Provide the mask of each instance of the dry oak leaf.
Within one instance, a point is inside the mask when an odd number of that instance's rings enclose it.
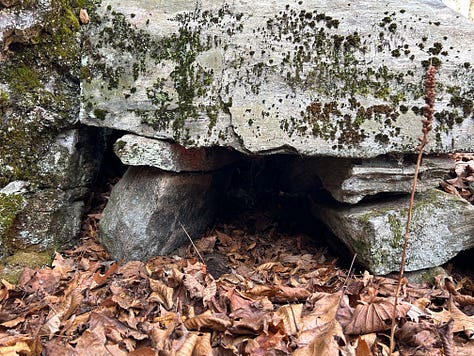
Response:
[[[162,283],[153,279],[149,278],[150,287],[152,291],[151,295],[147,299],[148,302],[157,302],[163,305],[165,309],[170,310],[173,306],[173,294],[174,290]]]
[[[198,334],[196,333],[188,333],[184,338],[183,342],[179,344],[179,348],[175,351],[175,355],[178,356],[190,356],[194,355],[194,350],[198,341]],[[170,354],[173,355],[173,353]]]
[[[345,337],[343,333],[341,325],[334,319],[333,320],[315,329],[311,330],[313,336],[311,341],[308,345],[304,345],[299,342],[298,344],[303,347],[298,348],[293,354],[293,356],[314,356],[319,355],[338,356],[340,353],[340,349],[339,345],[341,341],[345,344]]]
[[[193,355],[200,356],[209,356],[213,354],[213,352],[211,342],[211,334],[209,333],[199,333],[198,335],[198,339],[196,343],[193,351]]]
[[[351,321],[345,327],[345,333],[351,335],[358,335],[387,330],[390,329],[390,325],[389,321],[391,320],[393,312],[393,302],[386,298],[373,297],[371,303],[365,303],[357,305],[354,311]],[[396,317],[398,318],[406,316],[411,307],[411,304],[399,304],[397,307],[397,313]]]
[[[169,338],[174,329],[175,325],[170,325],[172,326],[165,329],[161,328],[160,323],[155,323],[148,326],[149,332],[151,339],[153,347],[158,350],[170,350],[170,342]]]
[[[0,325],[5,327],[8,328],[12,328],[25,321],[25,315],[22,315],[15,318],[4,322],[0,324]]]
[[[22,334],[17,335],[12,335],[8,336],[0,337],[0,355],[14,356],[19,355],[32,355],[36,348],[36,340],[30,336]]]
[[[356,356],[371,356],[373,355],[371,351],[370,347],[366,341],[359,336],[357,340],[356,347]]]
[[[209,310],[199,315],[191,318],[184,321],[184,326],[189,330],[198,331],[203,330],[207,330],[224,331],[229,328],[232,324],[230,321],[219,317],[213,316],[211,311]]]
[[[302,329],[301,316],[303,308],[303,304],[288,304],[290,305],[285,305],[279,308],[275,313],[275,317],[278,317],[282,319],[284,324],[284,330],[287,335],[295,335]]]
[[[377,334],[375,333],[369,333],[371,334],[360,335],[357,339],[357,343],[355,349],[356,356],[369,356],[373,355],[371,350],[377,339]]]
[[[287,335],[283,334],[279,331],[276,333],[263,333],[258,336],[254,339],[250,339],[245,346],[245,354],[250,355],[260,356],[273,355],[285,355],[289,354],[287,344]]]
[[[11,284],[11,283],[3,279],[2,278],[2,283],[3,287],[5,287],[7,291],[10,290],[14,290],[16,289],[16,285],[15,284]]]
[[[11,346],[0,346],[0,355],[5,356],[10,356],[25,355],[23,354],[29,355],[31,354],[31,350],[28,344],[25,342],[20,341]]]
[[[40,290],[45,292],[49,294],[53,294],[57,287],[61,278],[61,274],[55,271],[48,268],[42,269],[32,269],[25,267],[20,277],[18,284],[18,288],[28,293],[34,293]]]
[[[94,330],[86,329],[78,339],[74,340],[75,345],[75,351],[80,355],[104,355],[108,354],[105,346],[106,342],[106,337],[103,328],[95,328]]]
[[[434,312],[430,311],[431,317],[438,322],[443,324],[448,322],[451,318],[454,319],[453,332],[459,332],[464,331],[469,338],[474,338],[474,316],[468,316],[458,309],[451,298],[448,301],[448,310],[444,310],[440,312]]]

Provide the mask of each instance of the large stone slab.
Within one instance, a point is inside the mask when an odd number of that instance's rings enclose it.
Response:
[[[235,161],[238,157],[237,153],[220,147],[214,148],[187,148],[178,144],[129,134],[121,137],[114,145],[114,151],[124,164],[132,166],[152,166],[163,170],[175,172],[205,172],[217,170]]]
[[[353,253],[357,253],[359,261],[375,274],[386,274],[390,272],[399,270],[408,208],[408,197],[362,204],[354,206],[326,206],[314,204],[312,209],[315,215],[329,227],[332,232],[344,242]],[[412,271],[442,265],[461,251],[474,247],[474,207],[466,201],[436,189],[423,193],[417,194],[414,206],[407,253],[406,266],[406,271]]]
[[[82,122],[92,125],[111,127],[149,137],[175,140],[186,146],[230,145],[242,152],[263,153],[283,152],[344,157],[370,157],[392,152],[413,152],[417,144],[423,102],[423,76],[429,60],[439,67],[434,132],[428,151],[474,150],[474,66],[471,62],[474,49],[474,25],[437,1],[426,0],[394,1],[260,1],[159,1],[121,1],[103,0],[88,26],[83,50],[82,87],[83,91]]]
[[[150,167],[130,167],[122,178],[114,187],[107,205],[104,209],[100,223],[100,239],[115,260],[145,260],[155,255],[167,254],[183,244],[189,242],[188,238],[180,225],[182,224],[191,237],[195,238],[204,232],[213,221],[217,206],[220,190],[224,188],[225,182],[220,180],[218,174],[183,173],[179,174],[166,172]],[[225,178],[225,174],[220,177]]]

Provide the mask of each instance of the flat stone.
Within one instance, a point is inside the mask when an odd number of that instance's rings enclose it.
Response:
[[[285,153],[320,156],[369,158],[388,153],[414,153],[421,130],[425,68],[429,61],[440,65],[437,76],[436,117],[433,124],[432,142],[427,146],[427,152],[474,151],[474,66],[472,62],[474,47],[474,28],[471,21],[462,17],[439,1],[425,0],[350,1],[337,0],[331,1],[277,2],[268,0],[223,2],[207,0],[192,2],[168,0],[159,2],[103,0],[97,10],[96,17],[86,28],[82,62],[83,66],[81,121],[86,124],[123,130],[147,137],[173,140],[187,147],[231,146],[241,152],[258,154]]]
[[[399,270],[408,208],[408,197],[360,204],[354,206],[330,206],[318,204],[312,204],[312,210],[315,216],[326,224],[333,233],[348,246],[362,264],[375,274],[386,274],[390,272]],[[406,271],[413,271],[442,265],[461,251],[474,247],[474,207],[466,201],[441,191],[434,189],[417,195],[415,200],[407,252]]]
[[[220,147],[214,148],[190,148],[188,149],[181,145],[160,140],[148,138],[140,136],[128,134],[118,139],[114,146],[114,151],[124,164],[132,166],[152,166],[166,171],[177,172],[200,172],[213,171],[221,168],[233,162],[237,159],[237,153]]]
[[[365,160],[333,159],[323,159],[314,161],[313,165],[307,164],[309,170],[311,166],[316,171],[324,186],[337,201],[354,204],[360,202],[363,198],[383,193],[398,194],[411,192],[415,170],[415,156],[411,162],[402,157],[381,157]],[[450,156],[430,156],[423,159],[418,175],[417,192],[421,192],[438,187],[440,183],[448,174],[454,163]]]
[[[0,194],[2,193],[7,195],[16,194],[26,193],[29,185],[30,184],[26,181],[15,181],[11,182],[1,189],[0,190]]]
[[[192,238],[198,238],[209,226],[213,221],[216,212],[219,195],[225,184],[225,175],[221,174],[223,180],[219,180],[219,174],[185,173],[178,174],[166,172],[150,167],[130,167],[122,178],[114,187],[107,205],[104,209],[100,223],[100,240],[108,250],[113,258],[119,260],[145,260],[153,256],[169,253],[189,241],[181,224]]]

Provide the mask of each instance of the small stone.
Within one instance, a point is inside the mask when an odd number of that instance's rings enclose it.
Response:
[[[81,9],[79,13],[79,18],[81,23],[84,24],[88,24],[90,20],[86,9]]]

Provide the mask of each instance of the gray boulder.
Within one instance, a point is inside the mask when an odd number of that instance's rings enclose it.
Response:
[[[358,261],[375,274],[386,274],[399,269],[404,238],[406,220],[408,209],[408,196],[397,199],[359,204],[355,206],[346,205],[338,206],[332,206],[313,204],[312,209],[316,217],[325,222],[333,233],[345,243],[353,253],[357,253]],[[408,246],[406,264],[406,271],[412,271],[442,265],[461,251],[474,247],[474,207],[466,201],[441,191],[435,189],[423,193],[417,194],[414,206]]]
[[[143,260],[159,254],[167,254],[189,241],[182,227],[183,226],[191,237],[195,238],[204,232],[213,221],[218,207],[219,193],[226,184],[225,175],[192,173],[183,173],[179,174],[162,171],[151,167],[130,167],[120,181],[115,185],[107,205],[104,210],[100,224],[100,239],[115,260]]]

